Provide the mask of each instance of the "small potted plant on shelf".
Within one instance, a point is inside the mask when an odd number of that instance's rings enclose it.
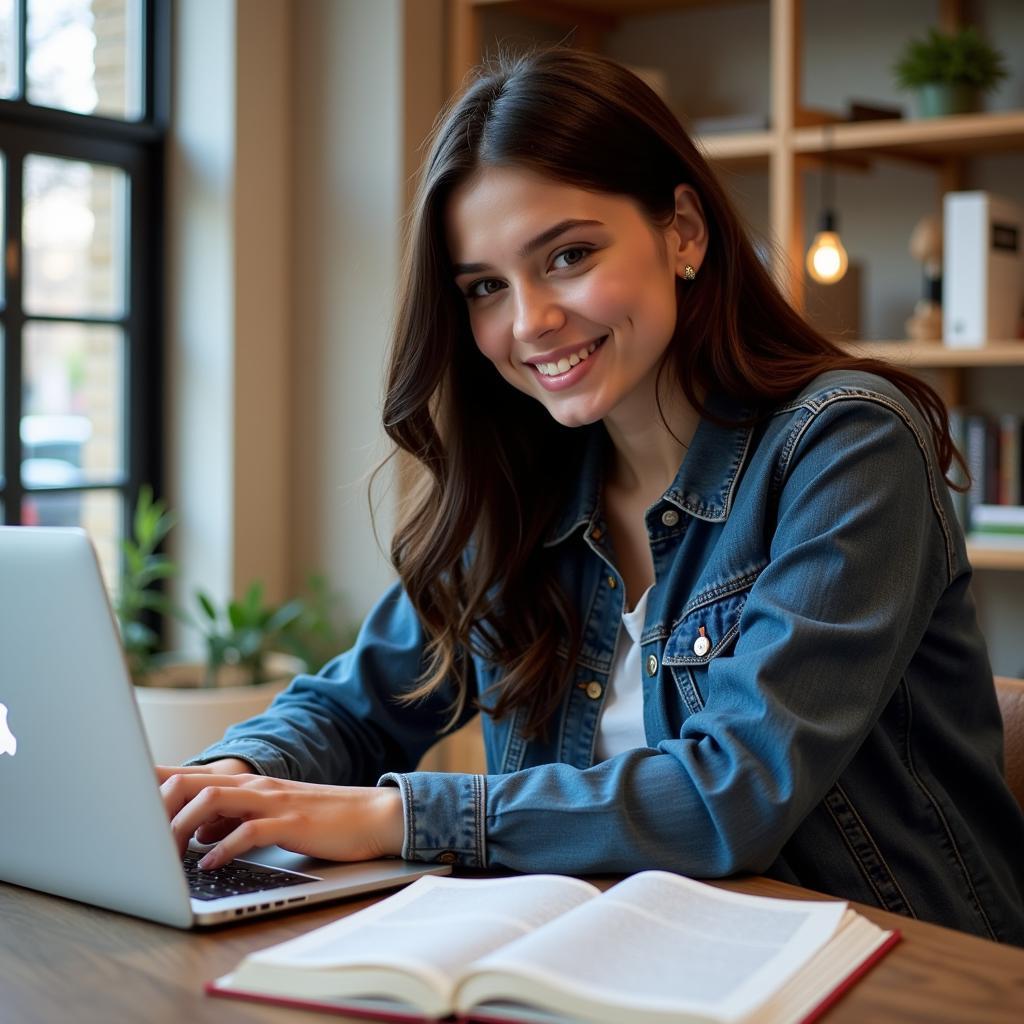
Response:
[[[1008,74],[1002,54],[987,43],[974,26],[949,34],[931,28],[926,39],[913,39],[907,42],[894,68],[899,88],[916,91],[919,116],[929,117],[972,112],[980,109],[980,96],[995,88]]]
[[[306,594],[275,606],[265,602],[262,583],[252,582],[241,599],[230,599],[220,608],[207,592],[197,591],[194,612],[179,606],[154,586],[177,575],[177,567],[158,550],[176,521],[163,502],[154,500],[150,488],[142,488],[133,519],[132,536],[123,542],[124,571],[115,609],[140,712],[155,763],[177,764],[218,739],[229,725],[260,713],[296,674],[315,670],[354,639],[354,631],[335,628],[332,615],[337,599],[321,575],[309,578]],[[175,652],[161,652],[159,625],[173,617],[202,636],[204,657],[202,662]]]

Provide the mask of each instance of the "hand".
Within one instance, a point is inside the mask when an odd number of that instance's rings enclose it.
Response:
[[[218,843],[200,862],[202,870],[212,870],[255,847],[276,844],[292,851],[324,859],[346,861],[371,859],[399,854],[404,840],[404,815],[400,791],[393,788],[327,786],[276,779],[250,774],[209,773],[209,765],[177,769],[157,769],[171,772],[162,780],[161,791],[171,823],[172,833],[183,855],[193,834],[199,843]]]

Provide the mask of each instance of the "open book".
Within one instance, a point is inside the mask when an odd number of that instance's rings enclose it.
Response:
[[[401,892],[306,935],[247,956],[233,973],[207,985],[208,992],[387,1019],[418,1020],[455,1016],[486,1021],[580,1021],[620,1024],[811,1020],[897,941],[900,933],[884,931],[842,903],[783,900],[732,893],[665,872],[647,871],[627,878],[605,892],[576,879],[546,874],[489,880],[424,877]]]

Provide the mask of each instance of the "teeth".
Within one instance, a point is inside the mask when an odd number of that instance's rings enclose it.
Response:
[[[536,368],[543,376],[551,376],[564,373],[589,357],[594,351],[602,339],[582,348],[568,357],[564,357],[556,362],[537,364]]]

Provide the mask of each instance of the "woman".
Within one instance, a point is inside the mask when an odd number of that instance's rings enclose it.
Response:
[[[658,867],[704,877],[749,870],[994,938],[1024,944],[1024,821],[1001,777],[1001,725],[986,653],[967,588],[971,573],[946,486],[956,454],[941,401],[925,384],[890,366],[845,355],[794,314],[760,264],[718,182],[668,108],[631,73],[601,57],[561,49],[501,63],[475,81],[440,121],[415,206],[384,407],[385,429],[423,470],[402,511],[391,551],[400,579],[368,616],[355,647],[313,676],[299,676],[265,715],[237,726],[185,769],[160,769],[175,836],[219,843],[203,862],[210,869],[264,842],[338,860],[384,855],[531,871],[622,872]],[[481,708],[489,774],[439,774],[413,770],[440,731],[461,725]]]

